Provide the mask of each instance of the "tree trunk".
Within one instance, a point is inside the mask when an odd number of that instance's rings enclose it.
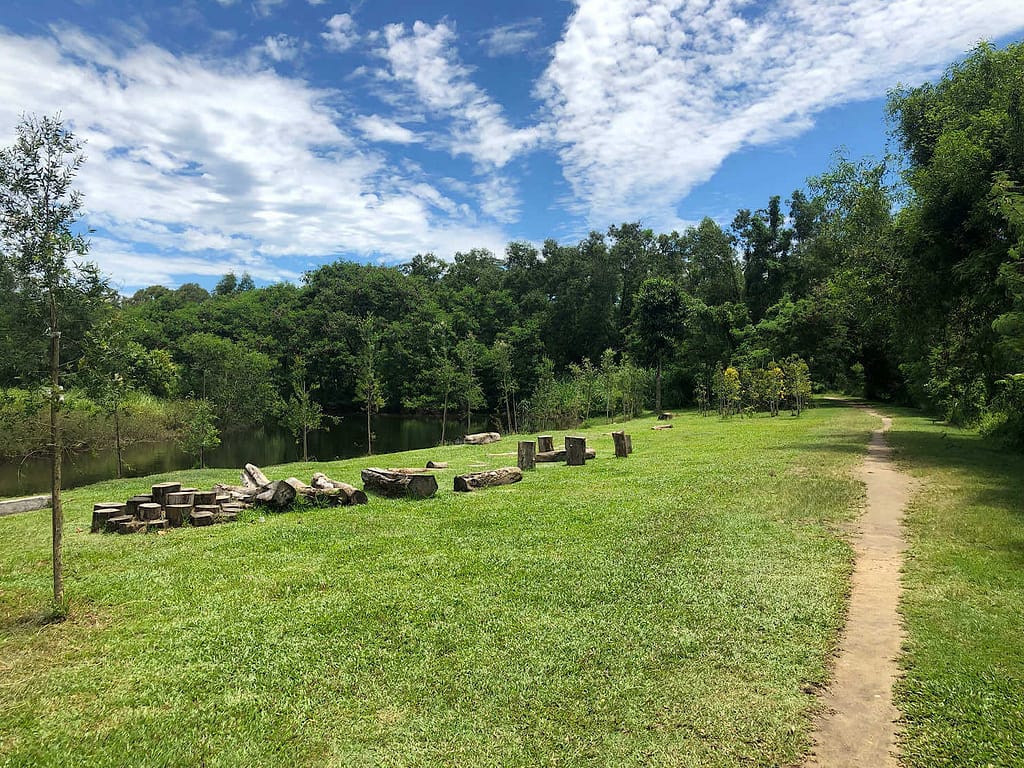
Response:
[[[586,457],[586,441],[584,437],[565,436],[566,465],[571,466],[581,466],[585,465]]]
[[[520,470],[530,470],[535,469],[536,442],[532,441],[520,441],[518,444],[518,459],[517,463]]]
[[[308,428],[306,424],[303,424],[302,433],[303,461],[308,463]]]
[[[256,500],[277,508],[282,509],[288,506],[294,501],[296,494],[295,489],[286,482],[282,480],[273,482],[264,490],[257,494]]]
[[[449,397],[449,393],[446,389],[444,397],[443,406],[442,422],[441,443],[443,445],[445,441],[446,431],[446,426]]]
[[[539,452],[535,454],[535,461],[539,463],[547,463],[564,462],[566,459],[566,449],[561,449],[544,452]],[[586,448],[584,454],[586,460],[594,459],[596,456],[596,451],[592,448]]]
[[[64,597],[62,551],[63,513],[61,496],[62,474],[62,439],[59,415],[60,399],[59,367],[60,361],[60,333],[58,326],[56,300],[51,287],[49,294],[50,316],[50,380],[51,384],[50,401],[51,475],[53,585],[54,607],[59,611],[63,611]]]
[[[662,396],[662,355],[658,355],[658,363],[656,377],[656,397],[655,410],[659,412],[661,411]]]
[[[368,451],[368,455],[373,455],[372,440],[371,417],[371,412],[369,404],[367,404],[367,435]]]
[[[501,439],[501,435],[496,432],[487,432],[483,433],[466,434],[463,439],[464,444],[475,445],[484,445],[497,442]]]
[[[616,432],[612,432],[615,450],[615,454],[617,458],[626,458],[628,455],[627,444],[626,440],[627,436],[624,431],[618,431]]]
[[[553,437],[550,435],[540,435],[537,440],[538,446],[538,453],[550,452],[554,450],[553,445]]]
[[[380,468],[369,468],[362,470],[361,475],[365,490],[375,492],[385,496],[394,497],[426,498],[434,495],[437,490],[436,478],[432,475],[408,475],[390,472]]]
[[[488,471],[459,475],[454,478],[454,490],[458,492],[466,492],[486,487],[512,484],[522,480],[522,471],[517,467],[507,467]]]
[[[123,473],[122,466],[122,460],[121,439],[119,413],[119,402],[115,399],[114,407],[115,435],[116,461],[117,461],[116,477],[120,479]]]

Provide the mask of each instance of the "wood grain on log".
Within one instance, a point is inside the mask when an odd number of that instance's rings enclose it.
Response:
[[[612,434],[615,450],[615,456],[618,458],[626,458],[628,455],[626,440],[626,435],[624,431],[612,432]]]
[[[566,462],[568,466],[581,466],[585,465],[586,457],[586,441],[584,437],[572,436],[566,436],[565,439]]]
[[[536,462],[541,463],[547,463],[564,462],[566,459],[566,453],[565,449],[560,449],[549,451],[536,453],[535,458]],[[585,457],[587,461],[596,457],[596,450],[592,448],[585,448]]]
[[[380,468],[369,468],[362,470],[361,475],[365,490],[375,492],[385,496],[394,497],[426,498],[435,495],[438,486],[434,475],[407,475],[389,472]]]
[[[277,508],[282,509],[290,505],[294,500],[296,496],[296,492],[294,488],[285,481],[274,481],[256,495],[255,500]]]
[[[194,503],[194,491],[178,491],[180,492],[169,493],[164,496],[164,506],[173,505],[190,505]]]
[[[540,435],[537,439],[537,453],[544,453],[554,451],[553,440],[553,436],[549,435]]]
[[[241,474],[241,482],[244,487],[261,488],[271,484],[271,482],[258,466],[250,463],[246,463],[243,468]]]
[[[506,467],[483,472],[459,475],[454,478],[454,490],[458,492],[466,492],[492,486],[508,485],[521,481],[523,477],[522,471],[517,467]]]
[[[518,444],[517,465],[522,470],[530,470],[535,469],[536,442],[532,441],[520,441]]]
[[[464,435],[463,442],[470,445],[484,445],[497,442],[501,439],[500,433],[494,432],[484,432]]]

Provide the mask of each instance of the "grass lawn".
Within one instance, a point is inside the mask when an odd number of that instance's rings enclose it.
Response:
[[[436,498],[415,503],[374,498],[366,506],[246,515],[241,523],[143,536],[89,535],[92,503],[126,498],[165,478],[207,487],[217,480],[237,482],[237,470],[216,470],[104,483],[67,492],[66,560],[71,617],[58,625],[40,621],[50,587],[48,511],[0,519],[0,766],[499,766],[580,765],[767,766],[797,763],[808,745],[809,720],[841,617],[852,552],[840,533],[861,502],[862,486],[850,475],[877,420],[851,408],[822,407],[794,417],[718,420],[683,413],[670,431],[650,431],[651,419],[628,423],[636,453],[616,461],[607,425],[584,433],[600,456],[583,469],[543,464],[520,484],[463,495],[450,491],[452,472],[514,463],[512,439],[486,447],[451,447],[376,458],[270,469],[271,477],[308,477],[316,468],[353,483],[363,465],[418,466],[430,458],[451,461]],[[1015,541],[984,555],[1016,562],[1018,572],[991,587],[1002,596],[1022,579],[1019,506]],[[1009,519],[1010,498],[987,486],[985,502]],[[993,687],[997,694],[1022,693],[1019,678]],[[999,631],[1020,631],[1019,613]],[[976,626],[964,604],[963,631]],[[932,599],[960,596],[959,586]]]
[[[903,612],[908,632],[905,657],[906,678],[898,688],[898,703],[906,714],[906,733],[901,744],[906,765],[915,767],[964,766],[1024,767],[1024,456],[1010,454],[970,433],[937,425],[909,413],[898,413],[891,438],[902,466],[923,481],[921,492],[912,501],[907,518],[910,547],[906,568]]]

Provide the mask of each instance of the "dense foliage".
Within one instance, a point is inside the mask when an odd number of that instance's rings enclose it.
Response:
[[[249,424],[290,413],[295,430],[296,384],[315,413],[378,409],[437,412],[456,422],[485,411],[504,429],[575,424],[594,415],[632,414],[645,407],[694,403],[723,410],[800,408],[812,380],[815,386],[919,404],[959,424],[983,420],[987,429],[1019,442],[1024,428],[1024,116],[1024,44],[1000,50],[983,44],[934,83],[892,92],[888,108],[902,154],[876,162],[837,157],[832,166],[784,199],[773,195],[760,210],[740,210],[727,228],[708,218],[682,232],[657,233],[633,221],[590,233],[576,244],[511,242],[503,255],[476,248],[448,259],[421,253],[397,268],[338,262],[308,272],[299,285],[281,284],[258,288],[248,276],[225,275],[212,293],[195,284],[147,288],[105,310],[103,334],[117,337],[118,386],[157,395],[208,399],[220,424]],[[41,382],[40,343],[17,318],[31,315],[10,269],[0,272],[0,309],[10,351],[0,367],[0,384],[25,387]],[[94,297],[68,306],[64,340],[82,376],[100,371],[109,379],[110,355],[82,319],[98,311]],[[796,359],[807,363],[799,382],[790,380]]]

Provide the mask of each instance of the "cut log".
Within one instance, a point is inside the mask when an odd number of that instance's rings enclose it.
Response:
[[[271,484],[271,482],[258,466],[250,463],[246,463],[241,473],[241,482],[244,487],[263,488]]]
[[[214,499],[216,500],[217,496],[225,495],[229,496],[232,501],[239,501],[252,502],[260,489],[252,488],[246,488],[242,486],[221,484],[214,485],[215,491],[215,495]]]
[[[235,522],[237,519],[237,512],[233,511],[226,511],[222,510],[213,514],[214,522],[215,524]]]
[[[91,532],[100,532],[104,530],[107,522],[110,518],[124,516],[126,513],[126,504],[115,502],[104,502],[94,504],[91,527]]]
[[[586,457],[586,440],[584,437],[572,436],[565,436],[566,465],[571,466],[581,466],[585,465]]]
[[[664,430],[673,428],[673,424],[663,424],[659,425],[652,426],[651,430]]]
[[[501,439],[500,433],[494,432],[486,432],[484,433],[477,433],[464,435],[463,440],[464,444],[475,445],[484,445],[497,442]]]
[[[668,412],[663,412],[658,415],[658,420],[662,421],[666,420],[670,420],[674,418],[674,413]]]
[[[142,521],[158,520],[163,517],[163,508],[161,504],[154,502],[149,503],[144,503],[139,505],[139,516]]]
[[[166,517],[171,527],[177,528],[182,526],[189,517],[193,509],[192,505],[183,505],[167,505],[164,509]]]
[[[536,453],[535,458],[536,462],[541,463],[549,463],[562,462],[566,461],[566,449],[559,449],[550,451]],[[592,448],[585,448],[585,457],[587,461],[596,457],[596,450]]]
[[[448,462],[432,461],[428,461],[426,464],[426,468],[431,469],[447,469],[449,466]]]
[[[312,487],[294,477],[289,477],[282,482],[286,483],[294,489],[297,495],[302,494],[308,491],[313,490]]]
[[[427,468],[388,468],[387,471],[390,472],[402,474],[425,474],[431,471]]]
[[[164,498],[164,506],[175,505],[187,505],[191,506],[194,502],[194,497],[195,491],[182,491],[171,493],[167,493]]]
[[[407,475],[396,473],[392,473],[380,468],[369,468],[362,470],[361,475],[365,490],[374,492],[384,496],[393,497],[426,498],[432,496],[436,493],[438,486],[434,475]]]
[[[105,530],[108,532],[117,532],[121,523],[134,520],[133,516],[127,515],[109,517],[105,524]]]
[[[312,478],[312,484],[314,489],[323,490],[342,490],[347,500],[346,504],[365,504],[368,500],[365,492],[349,484],[334,480],[322,473],[315,473]]]
[[[149,521],[145,523],[145,529],[147,533],[153,531],[167,530],[169,527],[169,521],[165,518]]]
[[[492,486],[508,485],[521,481],[523,477],[522,470],[517,467],[507,467],[483,472],[459,475],[454,478],[454,490],[458,492],[466,492]]]
[[[190,521],[193,526],[208,526],[213,524],[214,520],[214,514],[212,511],[200,510],[197,509],[192,512],[190,516]]]
[[[615,456],[618,458],[624,458],[628,456],[627,444],[626,440],[627,436],[624,431],[612,432],[615,450]]]
[[[222,505],[231,501],[230,494],[218,493],[215,497],[215,501],[218,505]]]
[[[126,505],[126,513],[134,517],[138,517],[138,508],[140,504],[152,502],[152,497],[148,495],[138,495],[127,500]]]
[[[282,510],[292,504],[296,496],[296,492],[294,488],[285,481],[276,481],[271,483],[264,489],[256,495],[255,500]]]
[[[216,503],[217,491],[198,491],[193,494],[193,504],[197,506],[202,505],[211,505]]]
[[[535,469],[536,463],[535,459],[536,451],[536,443],[533,441],[520,441],[518,444],[518,453],[517,464],[520,470],[530,470]]]
[[[145,530],[146,526],[146,523],[140,520],[132,519],[118,523],[117,532],[123,535],[136,533]]]
[[[542,435],[537,437],[537,453],[544,453],[554,451],[553,442],[553,437],[550,435]]]
[[[164,482],[162,483],[154,484],[151,489],[152,493],[152,501],[162,505],[167,494],[179,492],[181,488],[181,483],[173,482]]]

